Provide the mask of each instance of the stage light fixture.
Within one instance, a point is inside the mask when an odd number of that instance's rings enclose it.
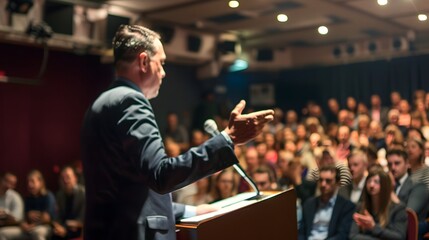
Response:
[[[33,0],[8,0],[7,7],[6,5],[6,10],[12,13],[16,13],[27,14],[32,7],[34,3],[33,4]]]

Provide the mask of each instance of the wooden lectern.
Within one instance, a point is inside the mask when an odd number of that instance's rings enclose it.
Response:
[[[242,239],[249,240],[255,240],[268,239],[272,240],[279,239],[298,239],[297,223],[296,194],[294,189],[281,192],[263,192],[263,197],[257,200],[243,200],[252,202],[247,205],[229,212],[193,223],[181,223],[176,225],[177,237],[178,240],[238,240]]]

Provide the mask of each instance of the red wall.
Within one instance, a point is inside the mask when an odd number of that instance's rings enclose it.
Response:
[[[111,65],[101,64],[97,56],[84,56],[71,53],[50,50],[47,67],[42,81],[35,85],[7,83],[0,83],[0,172],[10,171],[18,175],[18,188],[19,192],[25,192],[26,176],[29,170],[36,168],[42,171],[46,179],[49,188],[56,191],[58,175],[54,170],[55,166],[61,167],[79,159],[80,153],[79,141],[81,124],[85,110],[91,102],[103,89],[107,87],[113,77],[113,70]],[[35,46],[25,46],[0,43],[0,72],[4,71],[7,76],[36,78],[42,61],[43,49]]]

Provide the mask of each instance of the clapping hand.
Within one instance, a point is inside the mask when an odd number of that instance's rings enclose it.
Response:
[[[372,230],[375,226],[375,222],[373,218],[366,209],[363,214],[355,213],[353,216],[354,221],[355,221],[358,226],[365,230]]]
[[[244,109],[246,104],[245,100],[241,100],[239,104],[238,103],[231,113],[229,121],[228,126],[225,131],[231,138],[234,144],[238,145],[243,144],[249,141],[261,133],[266,123],[272,121],[274,117],[274,110],[265,110],[254,112],[247,114],[241,114]]]

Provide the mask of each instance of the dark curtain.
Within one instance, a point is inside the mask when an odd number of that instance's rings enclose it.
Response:
[[[349,96],[355,97],[358,102],[363,102],[368,105],[372,94],[379,94],[384,105],[390,106],[390,92],[394,90],[400,92],[403,98],[411,100],[413,92],[418,89],[429,90],[429,55],[422,55],[420,56],[413,56],[388,60],[383,60],[326,67],[316,67],[293,70],[280,71],[276,73],[258,72],[245,72],[225,73],[224,77],[227,82],[229,98],[234,99],[249,99],[249,85],[260,82],[270,82],[275,86],[276,92],[276,106],[285,109],[294,109],[299,110],[310,100],[320,103],[325,109],[327,100],[332,97],[338,99],[342,107],[345,107],[346,98]]]

